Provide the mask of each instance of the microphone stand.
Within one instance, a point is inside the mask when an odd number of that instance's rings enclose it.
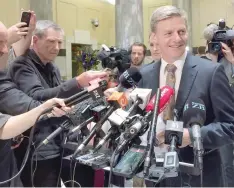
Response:
[[[161,91],[159,87],[157,90],[157,94],[156,96],[154,110],[153,115],[153,119],[149,130],[151,131],[149,132],[150,136],[147,145],[146,157],[145,159],[143,172],[144,176],[148,176],[149,172],[149,170],[151,162],[153,150],[155,143],[154,143],[156,135],[155,136],[156,130],[156,126],[158,117],[159,105],[160,98],[161,94]]]

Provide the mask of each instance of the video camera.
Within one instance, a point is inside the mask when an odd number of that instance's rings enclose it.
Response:
[[[102,47],[102,49],[98,52],[97,57],[102,63],[102,67],[104,68],[108,68],[112,70],[116,68],[117,68],[120,74],[122,73],[129,68],[130,68],[131,63],[130,62],[130,58],[127,50],[123,49],[118,49],[114,47],[112,47],[108,48],[107,46],[103,44]]]
[[[224,19],[220,19],[219,22],[218,26],[218,30],[214,32],[212,40],[208,44],[208,51],[211,53],[215,53],[222,54],[222,47],[221,42],[222,42],[226,44],[231,48],[233,46],[233,42],[232,41],[234,38],[234,30],[233,30],[226,26],[226,23]]]

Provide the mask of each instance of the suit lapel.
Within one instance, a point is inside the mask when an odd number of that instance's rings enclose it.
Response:
[[[175,109],[177,109],[179,118],[182,114],[183,107],[190,93],[194,82],[197,74],[197,70],[196,67],[197,65],[192,55],[190,54],[188,54],[186,58],[182,73],[180,84],[177,97]]]
[[[158,88],[159,88],[160,74],[160,72],[161,60],[157,61],[159,62],[154,63],[153,69],[151,70],[149,81],[150,81],[152,82],[147,82],[151,85],[147,88],[152,88],[152,96],[156,93]]]

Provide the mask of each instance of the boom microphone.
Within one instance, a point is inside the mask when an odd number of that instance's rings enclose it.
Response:
[[[76,104],[89,98],[92,98],[93,100],[97,100],[103,97],[103,91],[106,90],[107,86],[107,81],[103,80],[99,82],[99,86],[94,88],[93,86],[88,87],[82,91],[68,98],[64,99],[64,104],[65,102],[66,106],[71,106]],[[50,108],[44,112],[44,114],[49,113],[53,110],[54,107],[56,107],[60,108],[60,105],[58,104],[54,104],[52,108]]]

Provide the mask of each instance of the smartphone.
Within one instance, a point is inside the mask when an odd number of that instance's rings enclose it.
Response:
[[[21,22],[24,22],[28,25],[22,26],[25,27],[29,27],[29,25],[31,17],[31,12],[22,12]]]
[[[113,169],[113,174],[120,176],[126,177],[127,178],[131,178],[136,174],[138,170],[141,166],[145,159],[146,151],[146,147],[144,146],[137,145],[133,145],[124,155]]]

